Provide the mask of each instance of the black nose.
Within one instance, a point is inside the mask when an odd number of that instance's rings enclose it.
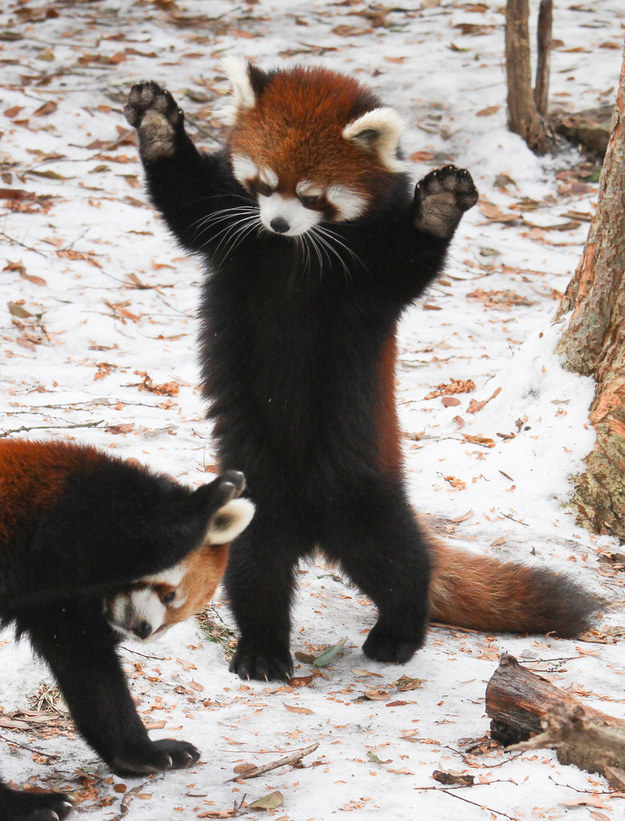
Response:
[[[152,633],[152,629],[151,624],[147,621],[143,620],[134,626],[132,631],[138,638],[142,639],[146,639]]]
[[[272,230],[278,233],[286,233],[290,229],[290,225],[284,218],[280,217],[276,217],[270,221],[270,226]]]

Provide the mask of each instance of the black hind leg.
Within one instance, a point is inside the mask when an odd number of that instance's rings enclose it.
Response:
[[[38,609],[37,613],[21,614],[19,628],[28,630],[34,647],[50,666],[78,729],[83,737],[113,770],[122,773],[146,774],[168,769],[188,766],[199,758],[199,752],[189,743],[168,739],[151,741],[137,713],[115,650],[115,638],[102,613],[102,602],[96,598],[66,601],[61,604]]]
[[[0,821],[60,821],[68,816],[72,809],[72,803],[66,795],[58,793],[39,793],[13,790],[0,780]]]
[[[321,546],[331,559],[337,560],[351,579],[374,603],[378,610],[378,619],[362,647],[367,656],[377,661],[401,663],[407,662],[424,642],[428,617],[428,592],[430,576],[430,561],[426,545],[401,488],[389,487],[382,481],[366,490],[334,502],[332,514],[327,519]]]
[[[294,582],[294,571],[299,558],[307,552],[301,533],[276,518],[273,522],[264,513],[264,506],[257,500],[257,514],[246,530],[233,544],[225,577],[225,584],[231,608],[235,616],[241,635],[230,669],[244,679],[275,680],[288,680],[294,671],[289,649],[290,627],[290,611]]]

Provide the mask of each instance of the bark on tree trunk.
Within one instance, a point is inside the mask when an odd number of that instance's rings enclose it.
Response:
[[[537,109],[532,88],[528,17],[529,13],[528,0],[507,0],[506,11],[505,54],[506,61],[508,123],[509,129],[523,137],[532,151],[539,154],[545,154],[551,146],[551,140],[545,124]]]
[[[540,4],[537,31],[537,56],[536,79],[534,90],[534,99],[537,111],[540,116],[546,117],[548,109],[548,101],[550,74],[550,61],[552,34],[553,6],[553,0],[541,0]]]
[[[571,313],[569,324],[563,333],[557,351],[563,355],[565,367],[582,374],[594,376],[597,384],[595,397],[589,417],[597,433],[596,445],[586,460],[586,471],[578,480],[573,502],[579,511],[580,523],[596,532],[606,532],[625,539],[625,180],[625,50],[616,103],[614,110],[609,141],[600,178],[598,207],[590,227],[582,258],[563,298],[556,319]]]

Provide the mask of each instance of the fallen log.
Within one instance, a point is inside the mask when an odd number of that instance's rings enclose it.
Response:
[[[556,131],[568,140],[601,158],[604,156],[608,143],[613,105],[606,105],[598,108],[567,114],[555,114],[550,116],[550,124]]]
[[[561,764],[572,764],[587,771],[603,774],[612,782],[614,769],[625,770],[625,721],[582,704],[579,699],[549,683],[546,679],[521,666],[513,656],[504,654],[486,689],[486,711],[491,720],[491,737],[508,747],[514,745],[513,749],[522,750],[553,747]]]

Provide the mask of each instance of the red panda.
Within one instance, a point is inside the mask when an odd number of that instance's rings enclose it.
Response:
[[[254,511],[254,504],[248,498],[237,498],[224,505],[215,516],[206,535],[205,544],[190,553],[175,565],[159,573],[141,578],[107,596],[105,600],[105,611],[108,622],[118,632],[144,641],[161,634],[174,625],[191,617],[212,599],[225,570],[229,551],[229,544],[251,521]]]
[[[243,474],[232,470],[194,491],[131,462],[118,459],[94,448],[69,443],[4,440],[0,442],[0,625],[15,624],[17,635],[27,634],[35,651],[48,663],[81,735],[113,770],[133,775],[189,766],[199,758],[198,750],[187,742],[170,739],[151,740],[138,715],[115,650],[123,620],[119,611],[111,613],[107,604],[139,581],[161,586],[176,579],[176,594],[169,602],[178,621],[198,606],[197,590],[187,592],[183,577],[201,580],[203,603],[212,594],[224,568],[228,549],[226,542],[238,535],[251,519],[253,504],[239,497],[245,486]],[[66,818],[73,805],[64,794],[27,792],[12,789],[0,779],[0,820],[25,821]],[[151,630],[162,629],[168,621],[167,603],[156,619],[151,608]],[[134,632],[148,632],[144,625]]]
[[[557,574],[474,556],[432,542],[414,517],[403,474],[401,438],[395,400],[396,328],[401,315],[443,269],[448,247],[462,216],[478,199],[469,171],[450,166],[431,171],[414,186],[400,157],[401,117],[358,80],[315,66],[266,71],[244,61],[228,59],[225,65],[234,90],[224,148],[212,154],[198,151],[184,129],[184,115],[169,92],[148,81],[132,87],[124,112],[136,130],[150,197],[181,246],[203,258],[206,270],[200,306],[200,346],[203,392],[209,405],[220,466],[244,470],[257,509],[253,521],[232,547],[224,583],[241,635],[230,669],[243,678],[286,679],[292,674],[290,614],[297,562],[320,549],[377,605],[378,618],[362,647],[367,656],[378,661],[405,663],[423,643],[430,617],[486,629],[575,634],[585,628],[598,602],[584,590]]]

